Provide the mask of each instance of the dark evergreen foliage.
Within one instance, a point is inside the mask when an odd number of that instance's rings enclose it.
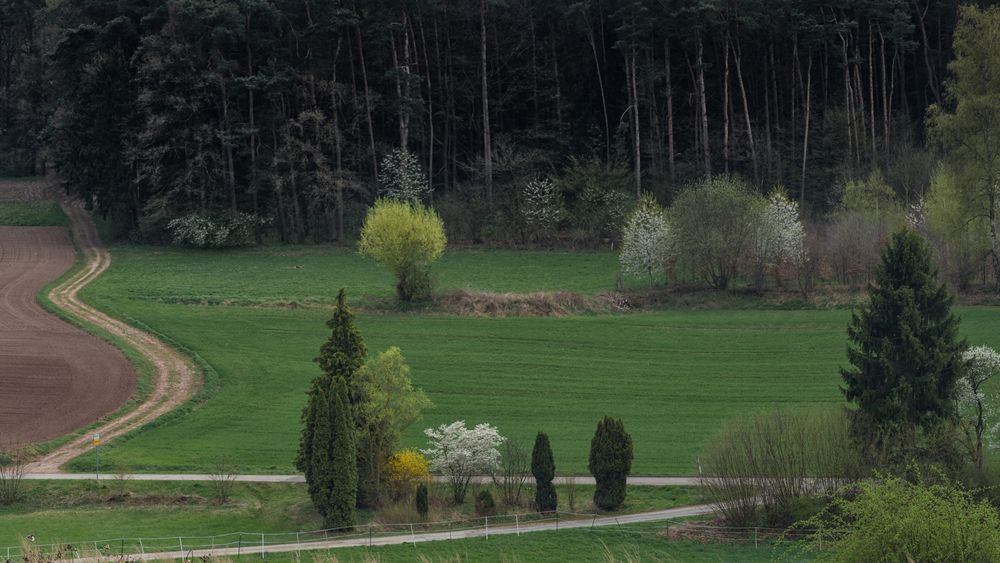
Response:
[[[427,486],[423,483],[419,483],[416,489],[415,502],[416,510],[421,517],[426,517],[429,511],[428,492]]]
[[[490,516],[494,514],[496,508],[493,496],[489,489],[484,488],[476,495],[475,504],[475,510],[477,515],[484,516]]]
[[[809,207],[822,210],[836,199],[830,188],[879,166],[890,176],[913,155],[927,106],[939,100],[956,19],[956,3],[867,0],[834,6],[813,0],[767,2],[550,0],[479,3],[382,0],[305,3],[288,0],[62,0],[0,0],[0,174],[43,173],[49,160],[57,166],[67,189],[112,218],[122,231],[161,241],[168,220],[195,214],[218,219],[239,211],[267,218],[281,241],[346,240],[357,227],[383,176],[381,158],[397,147],[417,156],[454,240],[522,237],[523,184],[534,177],[600,170],[623,179],[583,194],[568,190],[565,224],[598,239],[614,229],[585,208],[612,209],[608,204],[640,189],[671,199],[678,186],[711,173],[739,172],[759,186],[784,184]]]
[[[632,437],[626,432],[622,421],[606,416],[599,422],[591,444],[588,468],[596,481],[596,487],[594,495],[594,503],[600,510],[612,510],[621,506],[626,496],[627,477],[630,472],[633,455]]]
[[[555,511],[557,507],[557,494],[553,482],[555,474],[555,464],[549,439],[546,433],[538,432],[532,452],[531,465],[531,470],[535,480],[535,509],[540,512],[548,512]]]
[[[343,287],[338,294],[336,308],[332,317],[326,324],[331,330],[331,334],[327,340],[321,347],[320,354],[315,360],[326,374],[330,376],[340,376],[350,383],[354,374],[364,363],[367,356],[367,349],[360,332],[354,324],[354,313],[346,306],[345,297],[345,291]]]
[[[894,234],[887,248],[883,251],[881,264],[869,289],[869,303],[859,312],[853,314],[848,329],[849,340],[848,359],[853,367],[842,370],[843,392],[848,400],[857,404],[860,414],[879,431],[895,434],[908,432],[912,428],[930,429],[953,414],[953,394],[955,383],[962,370],[961,355],[966,343],[958,337],[959,320],[950,310],[953,299],[943,284],[938,283],[929,244],[913,231],[905,230]]]

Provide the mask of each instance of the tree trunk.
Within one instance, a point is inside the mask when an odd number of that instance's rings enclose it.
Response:
[[[733,46],[733,51],[735,59],[738,84],[740,91],[745,122],[747,129],[747,137],[751,154],[752,163],[755,182],[759,184],[761,180],[759,170],[758,160],[750,112],[747,95],[742,73],[741,56],[740,50]]]
[[[493,202],[493,169],[490,124],[489,103],[487,69],[486,0],[480,0],[480,50],[481,72],[482,118],[483,132],[484,178],[488,206],[492,210]]]
[[[708,128],[707,105],[705,86],[703,52],[703,42],[700,32],[697,37],[696,54],[696,65],[698,69],[698,93],[701,115],[701,138],[703,153],[703,162],[705,178],[711,177],[711,160],[709,148]]]
[[[599,55],[597,50],[596,41],[592,27],[588,24],[587,29],[587,35],[593,56],[598,82],[601,99],[604,124],[605,138],[605,161],[610,162],[610,149],[611,145],[610,138],[610,126],[608,114],[608,108],[604,83],[601,67]]]
[[[917,17],[923,45],[923,57],[928,75],[928,85],[934,95],[935,103],[940,104],[941,100],[934,70],[930,60],[930,46],[926,29],[925,17],[930,5],[930,0],[928,1],[926,6],[922,11],[915,0],[913,0],[913,4]]]
[[[810,129],[810,120],[811,110],[810,106],[811,98],[811,82],[812,56],[810,51],[807,69],[807,78],[805,92],[805,114],[804,118],[805,124],[801,170],[800,201],[800,212],[804,213],[805,207],[806,179],[808,149]]]
[[[639,119],[639,109],[637,91],[637,73],[636,52],[633,48],[631,55],[626,61],[626,71],[629,79],[628,84],[632,107],[632,130],[634,161],[634,182],[637,198],[641,196],[641,163]]]
[[[729,35],[727,31],[724,41],[724,58],[723,101],[723,119],[724,123],[723,132],[723,148],[724,170],[726,174],[730,174],[731,147],[730,132],[730,113],[729,109],[730,105],[729,82],[730,71],[729,62]]]
[[[996,290],[1000,293],[1000,244],[998,244],[997,223],[996,213],[997,207],[997,193],[998,189],[996,180],[991,180],[989,196],[989,210],[988,214],[990,226],[990,233],[992,261],[994,273],[994,282]]]
[[[666,97],[667,142],[669,174],[670,182],[672,188],[675,182],[675,147],[674,134],[673,111],[673,97],[670,49],[670,41],[668,39],[664,41],[665,65]]]
[[[378,158],[375,146],[375,139],[373,127],[372,110],[373,110],[365,60],[363,42],[360,27],[360,25],[355,25],[355,33],[358,50],[361,69],[365,106],[366,119],[369,141],[369,148],[371,155],[372,163],[373,179],[377,181],[379,177],[378,170]]]

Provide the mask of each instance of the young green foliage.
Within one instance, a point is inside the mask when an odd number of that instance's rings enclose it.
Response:
[[[627,477],[630,472],[633,455],[632,437],[626,432],[622,420],[606,416],[599,422],[594,436],[592,440],[588,468],[596,482],[594,497],[594,503],[600,510],[612,510],[621,506],[625,499],[626,493]]]
[[[431,288],[429,274],[429,264],[440,257],[446,245],[446,238],[442,219],[435,211],[416,202],[390,199],[379,199],[373,206],[365,219],[358,245],[360,254],[372,258],[386,267],[397,277],[397,295],[401,301],[411,301],[429,298]]]

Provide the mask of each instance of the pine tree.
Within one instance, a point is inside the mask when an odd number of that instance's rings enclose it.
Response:
[[[633,449],[631,436],[625,431],[623,421],[606,416],[599,423],[592,441],[588,467],[596,482],[594,497],[594,503],[600,510],[611,510],[621,506],[625,499],[627,477],[631,469]]]
[[[942,284],[937,283],[929,245],[919,236],[907,229],[894,234],[875,273],[875,282],[869,289],[869,304],[853,315],[848,328],[849,339],[848,358],[853,368],[841,370],[846,399],[857,404],[861,415],[884,437],[918,428],[928,429],[952,414],[952,399],[955,383],[962,370],[961,355],[966,343],[958,338],[959,320],[950,310],[953,299]]]
[[[531,470],[536,482],[535,503],[536,510],[540,512],[548,512],[555,511],[557,507],[557,496],[553,481],[555,473],[555,468],[553,456],[548,436],[543,432],[539,432],[536,437],[532,453]]]

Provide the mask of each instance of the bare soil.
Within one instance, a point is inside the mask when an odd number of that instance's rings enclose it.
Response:
[[[202,383],[201,374],[193,362],[158,338],[93,309],[78,297],[79,291],[109,268],[111,261],[91,219],[79,201],[62,200],[61,204],[71,224],[72,240],[62,228],[0,228],[0,439],[9,443],[40,442],[76,431],[118,410],[135,391],[136,378],[134,368],[116,347],[47,313],[34,299],[40,289],[67,271],[75,260],[73,241],[86,258],[84,266],[48,293],[51,302],[71,317],[100,328],[140,352],[154,368],[150,392],[137,407],[95,428],[105,443],[145,425],[184,404],[196,394]],[[29,473],[58,472],[61,465],[88,450],[92,439],[89,434],[76,437],[26,466]],[[56,191],[49,180],[0,181],[0,200],[27,201],[55,198]]]
[[[134,390],[136,379],[133,367],[117,348],[95,336],[90,335],[46,312],[34,299],[39,290],[71,267],[75,259],[74,247],[65,229],[56,227],[0,227],[0,441],[19,444],[50,440],[93,422],[114,411],[127,401]]]

